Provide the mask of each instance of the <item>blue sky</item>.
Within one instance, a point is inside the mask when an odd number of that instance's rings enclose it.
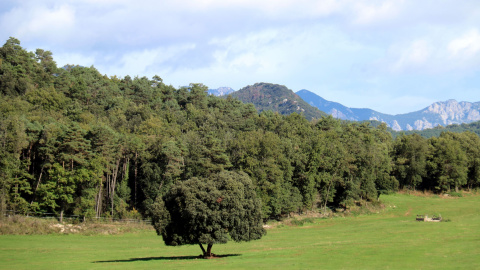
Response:
[[[420,110],[434,102],[451,99],[474,102],[480,101],[480,2],[476,0],[449,1],[419,0],[374,1],[370,0],[178,0],[171,1],[83,0],[71,1],[3,0],[0,4],[0,42],[4,42],[11,36],[18,38],[24,48],[30,51],[40,48],[52,51],[58,66],[73,64],[96,67],[102,74],[122,76],[148,76],[159,75],[167,83],[176,87],[200,82],[211,88],[230,86],[236,90],[259,81],[281,84],[295,91],[307,89],[327,99],[355,108],[370,108],[384,113],[397,114]]]

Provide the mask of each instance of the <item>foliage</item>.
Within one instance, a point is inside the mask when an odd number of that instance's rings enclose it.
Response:
[[[312,218],[305,218],[301,219],[293,219],[289,222],[293,225],[296,226],[302,226],[309,223],[314,223],[314,219]]]
[[[161,199],[157,199],[152,212],[152,220],[157,233],[162,236],[166,244],[173,246],[189,244],[199,244],[204,252],[204,256],[210,257],[212,244],[225,244],[229,239],[239,242],[260,239],[265,233],[262,220],[261,203],[257,198],[250,179],[245,173],[223,171],[210,178],[204,179],[194,178],[178,183]],[[208,244],[208,251],[204,250],[202,244]]]
[[[394,167],[393,174],[399,182],[401,188],[410,188],[414,190],[422,183],[422,179],[426,177],[427,169],[427,162],[428,142],[417,134],[409,136],[404,135],[396,138],[393,149],[394,163]]]

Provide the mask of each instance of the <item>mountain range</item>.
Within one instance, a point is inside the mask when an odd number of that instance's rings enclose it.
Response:
[[[453,124],[471,123],[480,120],[480,102],[458,102],[452,99],[442,102],[436,102],[421,110],[404,114],[391,115],[382,113],[369,109],[360,109],[347,107],[339,103],[328,101],[317,95],[307,90],[301,90],[296,93],[308,103],[333,116],[340,119],[356,121],[375,120],[385,123],[394,130],[398,131],[403,130],[422,130],[432,128],[438,126],[445,126]]]
[[[214,95],[217,96],[224,96],[229,94],[235,91],[235,90],[229,87],[219,87],[221,88],[213,89],[208,89],[208,94]]]
[[[437,126],[445,126],[453,124],[472,123],[470,122],[480,121],[480,102],[458,102],[452,99],[442,102],[436,102],[421,110],[404,114],[393,115],[381,113],[371,109],[365,108],[349,108],[339,103],[326,100],[314,93],[304,89],[295,93],[286,87],[281,85],[266,83],[259,83],[245,87],[237,91],[227,87],[223,87],[216,89],[209,89],[207,93],[219,96],[223,96],[230,95],[246,103],[253,103],[259,112],[269,110],[275,111],[281,114],[289,114],[295,112],[304,114],[307,119],[319,118],[328,114],[336,118],[351,121],[364,121],[373,120],[384,122],[391,128],[396,131],[421,130],[433,128]]]

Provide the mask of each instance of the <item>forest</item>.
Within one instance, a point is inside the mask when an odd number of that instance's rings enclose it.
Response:
[[[153,202],[168,192],[176,183],[194,178],[206,179],[213,178],[225,171],[245,173],[252,181],[257,197],[261,199],[263,219],[277,219],[290,213],[308,210],[346,209],[354,205],[377,201],[380,194],[394,192],[400,189],[430,190],[437,193],[453,192],[480,187],[480,137],[472,132],[443,132],[438,136],[426,138],[416,134],[401,134],[393,138],[385,124],[374,127],[368,123],[346,122],[327,117],[310,120],[299,114],[282,115],[268,111],[258,113],[252,104],[245,104],[231,97],[222,98],[207,94],[207,86],[195,83],[179,88],[164,84],[161,77],[107,77],[94,68],[71,65],[57,67],[52,52],[40,49],[30,52],[22,48],[18,39],[10,38],[0,49],[0,211],[30,214],[54,213],[60,215],[74,215],[86,219],[101,217],[122,218],[136,218],[149,217]]]

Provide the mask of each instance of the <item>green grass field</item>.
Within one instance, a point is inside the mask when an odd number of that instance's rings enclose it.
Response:
[[[424,197],[402,194],[381,196],[386,208],[379,213],[327,219],[318,219],[303,226],[279,226],[268,230],[268,234],[260,240],[246,243],[230,243],[223,245],[214,245],[212,252],[226,257],[208,260],[195,258],[201,253],[199,246],[166,247],[153,230],[134,234],[89,236],[75,235],[44,235],[24,236],[4,235],[0,236],[0,269],[205,269],[378,269],[480,269],[480,196],[468,196],[460,198]],[[415,221],[416,214],[441,214],[443,218],[451,221],[436,223]]]

